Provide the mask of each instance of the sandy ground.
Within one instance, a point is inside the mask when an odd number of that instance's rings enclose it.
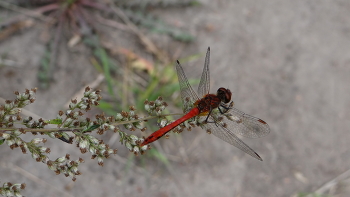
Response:
[[[171,24],[175,24],[190,31],[196,38],[195,43],[188,45],[171,42],[151,35],[156,44],[166,50],[174,53],[181,50],[181,57],[196,53],[204,53],[207,47],[211,46],[211,74],[212,90],[222,87],[231,88],[237,109],[265,120],[271,126],[271,133],[266,137],[258,139],[242,139],[263,157],[263,162],[254,159],[235,148],[200,130],[182,133],[180,138],[173,136],[168,140],[163,139],[155,146],[162,147],[162,152],[169,158],[171,165],[167,167],[157,160],[147,157],[139,158],[137,163],[130,162],[131,155],[116,142],[113,146],[118,147],[121,152],[115,157],[105,161],[105,167],[98,166],[96,161],[90,160],[88,155],[84,155],[86,162],[81,167],[82,174],[74,184],[69,178],[54,175],[45,165],[39,165],[27,155],[21,154],[19,150],[11,151],[4,144],[0,150],[0,181],[25,182],[27,187],[23,194],[30,197],[81,196],[152,196],[160,197],[177,196],[220,196],[224,197],[297,196],[301,193],[314,192],[325,184],[348,170],[350,166],[350,152],[349,147],[350,133],[350,49],[350,1],[346,0],[327,1],[311,0],[277,0],[255,1],[251,0],[219,1],[206,1],[197,7],[155,10],[156,14]],[[80,89],[96,77],[96,71],[81,54],[83,50],[79,50],[74,53],[61,52],[54,83],[49,90],[39,90],[36,103],[28,108],[35,113],[45,117],[52,117]],[[46,50],[37,37],[42,30],[40,24],[24,33],[14,36],[0,44],[0,54],[7,54],[19,62],[20,68],[0,68],[0,97],[11,100],[13,91],[37,86],[36,73],[40,55]],[[53,158],[69,152],[75,158],[80,154],[74,146],[64,145],[58,141],[51,140],[46,144],[54,151],[50,154]],[[348,176],[344,176],[336,185],[325,190],[331,189],[333,196],[350,196]],[[184,65],[186,74],[199,78],[204,58]],[[118,40],[117,33],[113,39]],[[105,139],[112,138],[108,134]]]

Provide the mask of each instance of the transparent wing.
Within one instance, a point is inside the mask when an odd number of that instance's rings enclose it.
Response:
[[[211,133],[217,137],[230,144],[236,147],[246,153],[257,159],[262,161],[261,157],[252,149],[241,140],[233,133],[229,130],[223,126],[223,124],[219,122],[220,121],[216,119],[212,116],[210,116],[208,120],[210,123],[204,124],[202,126],[207,132]],[[211,123],[212,122],[216,122],[215,123]]]
[[[193,107],[193,105],[196,101],[200,99],[194,91],[190,85],[187,78],[179,61],[177,61],[176,68],[178,79],[180,87],[181,97],[183,104],[183,109],[184,113],[186,113],[190,111]]]
[[[204,67],[202,73],[201,79],[198,88],[198,94],[201,98],[202,97],[207,94],[209,94],[210,88],[210,74],[209,70],[210,58],[210,47],[208,47],[205,60]]]
[[[229,130],[236,134],[249,138],[259,138],[265,136],[270,133],[270,129],[268,124],[264,121],[260,119],[250,115],[246,114],[243,112],[233,107],[229,107],[231,108],[226,112],[224,114],[216,113],[217,116],[221,116],[222,121],[219,122],[223,122],[225,127]]]

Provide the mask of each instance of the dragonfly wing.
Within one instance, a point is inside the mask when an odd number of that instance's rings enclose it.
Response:
[[[215,123],[211,123],[203,124],[202,126],[207,132],[211,133],[217,137],[225,141],[241,150],[246,153],[257,159],[262,161],[261,157],[251,148],[247,145],[233,133],[231,131],[224,127],[216,120],[211,116],[210,116],[208,120],[210,122],[216,122],[216,125]]]
[[[270,133],[270,129],[268,124],[264,121],[260,119],[250,115],[246,114],[243,112],[233,107],[232,107],[225,113],[220,115],[225,119],[221,122],[227,123],[225,125],[226,128],[236,134],[249,138],[257,138],[265,136]]]
[[[198,93],[200,97],[202,97],[207,94],[209,94],[210,88],[210,74],[209,70],[210,58],[210,47],[208,47],[205,60],[204,67],[202,73],[201,79],[198,88]]]
[[[199,98],[190,85],[187,78],[179,61],[177,61],[176,68],[178,79],[180,87],[181,97],[183,104],[183,109],[184,113],[188,113],[193,107],[193,105]]]

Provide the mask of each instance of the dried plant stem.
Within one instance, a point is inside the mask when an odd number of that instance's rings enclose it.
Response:
[[[349,178],[350,176],[350,169],[348,169],[348,170],[338,176],[332,180],[326,183],[321,187],[314,192],[317,194],[325,194],[327,190],[329,190],[339,183],[340,182],[344,180]]]
[[[64,128],[58,128],[46,129],[36,128],[38,129],[28,128],[0,128],[0,132],[7,131],[11,131],[15,130],[22,129],[26,132],[68,132],[66,131],[70,132],[75,130],[79,130],[79,128],[70,129]]]
[[[138,37],[142,43],[146,48],[146,50],[147,50],[155,55],[161,62],[166,64],[167,63],[169,62],[169,59],[165,53],[157,48],[157,46],[147,37],[141,32],[138,30],[137,26],[133,24],[122,10],[115,6],[111,6],[112,9],[114,13],[116,13],[124,22],[130,29],[134,34],[138,36]]]
[[[42,15],[42,11],[39,10],[33,11],[23,8],[20,7],[13,4],[2,1],[0,1],[0,6],[13,11],[18,12],[24,15],[28,16],[41,20],[45,22],[47,22],[51,21],[50,17],[45,17],[47,16]]]
[[[111,4],[110,7],[107,7],[102,4],[94,2],[88,1],[83,1],[82,3],[87,6],[88,6],[99,9],[104,11],[111,12],[115,13],[126,25],[140,40],[143,45],[145,46],[146,50],[155,55],[161,62],[165,64],[169,63],[169,57],[162,51],[147,37],[142,33],[132,21],[130,21],[126,14],[119,8],[118,7]]]
[[[32,129],[34,128],[21,128],[19,129],[23,129],[26,132],[69,132],[82,130],[82,128],[56,128],[48,129],[38,128]],[[159,116],[147,116],[149,117],[141,118],[136,120],[124,121],[112,124],[110,124],[116,126],[138,122],[156,118]],[[0,128],[0,132],[17,130],[18,128]],[[182,115],[184,114],[175,113],[173,114],[165,114],[161,116],[171,116]]]

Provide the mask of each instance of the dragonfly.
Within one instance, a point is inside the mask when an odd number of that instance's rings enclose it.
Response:
[[[210,56],[210,47],[208,47],[200,82],[198,88],[198,93],[197,95],[191,86],[179,61],[177,61],[176,68],[180,88],[181,100],[182,98],[184,116],[153,133],[141,143],[141,147],[157,140],[182,123],[186,121],[195,119],[196,123],[210,134],[210,133],[234,146],[253,157],[261,161],[263,160],[257,153],[240,139],[236,134],[250,138],[258,138],[269,134],[270,130],[269,126],[265,121],[247,114],[235,108],[233,100],[231,102],[232,93],[230,90],[222,87],[218,89],[216,94],[210,94],[210,74],[209,70]]]

